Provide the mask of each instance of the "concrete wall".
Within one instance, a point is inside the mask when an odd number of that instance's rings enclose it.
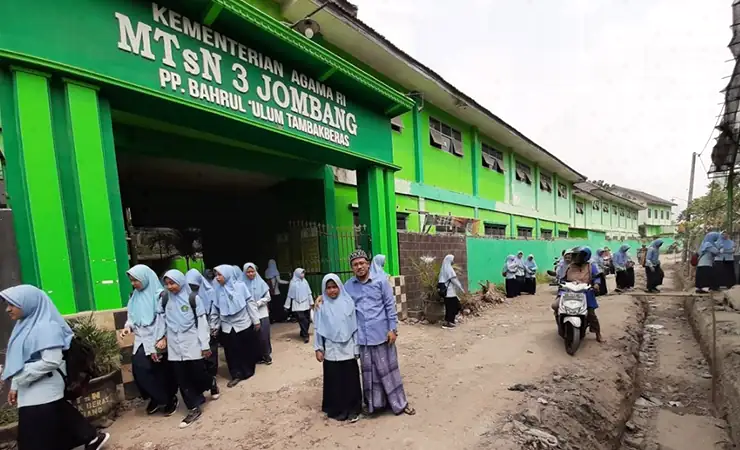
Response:
[[[420,285],[418,274],[414,269],[414,261],[418,261],[422,256],[433,256],[440,262],[448,254],[455,255],[454,264],[459,267],[458,276],[464,287],[468,281],[467,250],[465,237],[453,235],[437,235],[399,232],[398,236],[400,264],[400,273],[405,276],[407,306],[410,315],[414,315],[423,309]]]

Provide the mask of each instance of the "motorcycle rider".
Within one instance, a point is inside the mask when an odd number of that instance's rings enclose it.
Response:
[[[595,312],[598,307],[598,303],[596,299],[595,293],[599,288],[599,270],[595,265],[590,262],[592,251],[587,247],[576,247],[571,252],[570,264],[566,268],[563,281],[568,282],[574,282],[592,285],[592,288],[586,293],[587,301],[587,319],[590,330],[596,334],[597,342],[604,343],[601,333],[600,324]],[[551,306],[557,316],[559,306],[559,296],[556,296],[555,300]]]

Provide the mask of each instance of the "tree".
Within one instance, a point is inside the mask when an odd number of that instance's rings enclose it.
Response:
[[[679,214],[678,219],[679,227],[678,240],[688,240],[690,248],[694,248],[708,231],[727,229],[727,192],[726,182],[712,180],[708,186],[709,190],[706,194],[693,200],[690,206]],[[733,199],[733,230],[739,230],[740,220],[740,192],[736,181]]]

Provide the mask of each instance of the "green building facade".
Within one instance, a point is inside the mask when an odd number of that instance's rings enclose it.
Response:
[[[397,230],[453,232],[525,239],[592,238],[636,238],[641,204],[587,183],[586,178],[356,19],[356,8],[340,0],[316,12],[317,4],[310,0],[162,0],[155,3],[136,0],[38,0],[32,4],[12,1],[0,5],[0,145],[5,160],[4,177],[13,214],[23,281],[49,291],[63,314],[125,306],[130,289],[125,270],[131,265],[127,231],[132,219],[145,226],[195,226],[204,229],[205,263],[239,262],[244,254],[268,258],[299,247],[303,254],[315,252],[316,272],[348,270],[342,257],[357,244],[388,256],[387,272],[399,274]],[[473,219],[474,229],[441,229],[433,216]],[[291,26],[309,15],[322,29],[310,39]],[[282,230],[286,223],[319,223],[319,227],[303,227],[296,240]],[[354,229],[349,243],[321,230]]]

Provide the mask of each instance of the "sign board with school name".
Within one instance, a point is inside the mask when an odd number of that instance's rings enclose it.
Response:
[[[234,26],[235,15],[231,15],[226,31],[220,29],[218,19],[211,28],[203,24],[203,19],[181,10],[199,2],[167,2],[171,7],[152,2],[113,0],[36,0],[31,13],[23,2],[2,2],[0,8],[0,56],[24,55],[83,71],[119,85],[130,86],[188,104],[197,105],[244,122],[305,139],[323,146],[391,163],[392,155],[389,119],[380,113],[363,106],[363,99],[332,84],[331,71],[311,76],[305,69],[305,61],[313,57],[294,48],[266,48],[259,29],[253,26]]]

